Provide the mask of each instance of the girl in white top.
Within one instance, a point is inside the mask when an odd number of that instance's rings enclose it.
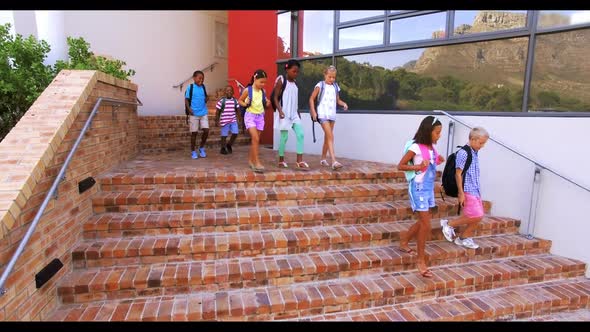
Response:
[[[283,168],[288,168],[288,164],[284,161],[285,149],[286,143],[288,139],[288,131],[292,128],[295,133],[297,141],[296,147],[297,157],[296,168],[303,170],[309,170],[309,165],[303,159],[304,134],[298,107],[298,88],[295,80],[299,72],[300,64],[297,60],[291,59],[285,65],[285,69],[286,75],[279,75],[275,82],[273,98],[279,115],[278,125],[281,134],[279,147],[278,151],[279,155],[279,160],[278,167]],[[281,96],[281,89],[283,91]]]
[[[329,152],[332,163],[331,165],[332,169],[338,169],[343,166],[336,160],[334,150],[334,134],[333,134],[336,117],[336,109],[337,105],[342,106],[344,110],[348,110],[348,105],[340,99],[339,92],[339,88],[335,81],[336,79],[336,68],[332,65],[324,70],[324,81],[318,82],[314,88],[309,100],[311,117],[313,121],[318,121],[324,131],[324,142],[322,150],[322,158],[320,162],[321,166],[330,166],[327,161],[327,153]]]

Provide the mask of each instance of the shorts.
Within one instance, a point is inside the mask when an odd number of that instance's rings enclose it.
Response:
[[[238,126],[237,122],[230,122],[232,123],[228,123],[221,127],[221,136],[223,137],[227,137],[230,131],[231,131],[232,134],[238,134]]]
[[[190,115],[189,118],[189,122],[190,132],[197,132],[201,129],[208,129],[209,127],[208,115],[199,116],[196,116]]]
[[[420,211],[424,212],[436,206],[434,196],[434,189],[424,189],[424,183],[416,183],[415,181],[411,181],[409,189],[409,193],[410,203],[413,211]]]
[[[483,203],[480,197],[471,194],[465,193],[465,200],[463,209],[463,213],[465,217],[472,218],[479,218],[483,217],[484,213],[483,208]]]
[[[264,113],[259,114],[255,114],[248,112],[244,115],[244,121],[246,129],[248,129],[252,127],[256,127],[257,130],[262,131],[264,128]]]
[[[322,118],[318,118],[318,122],[320,125],[324,123],[325,122],[329,122],[327,121],[334,123],[335,121],[336,120]]]

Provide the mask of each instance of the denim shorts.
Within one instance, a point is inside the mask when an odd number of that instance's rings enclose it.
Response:
[[[325,122],[335,122],[335,120],[331,119],[322,118],[318,118],[318,122],[320,125],[324,123]]]
[[[416,183],[415,181],[411,181],[409,189],[409,193],[410,203],[413,211],[429,211],[429,209],[436,206],[434,196],[434,190],[431,188],[425,188],[424,183]]]
[[[221,127],[221,136],[223,137],[227,137],[230,131],[231,131],[232,134],[238,134],[238,126],[237,122],[230,122],[232,123],[228,123]]]

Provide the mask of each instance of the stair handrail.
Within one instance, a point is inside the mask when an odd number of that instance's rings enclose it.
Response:
[[[488,138],[502,147],[535,164],[532,186],[531,196],[528,219],[526,225],[526,237],[532,240],[536,221],[536,213],[538,202],[541,169],[547,170],[560,178],[590,193],[590,189],[563,175],[554,170],[549,167],[500,141],[489,136]],[[473,129],[473,127],[465,122],[443,110],[435,110],[432,112],[440,113],[448,117],[452,120],[449,124],[449,136],[447,144],[447,153],[448,155],[453,148],[454,130],[454,121],[468,128]]]
[[[541,168],[546,170],[563,179],[571,183],[588,192],[590,192],[590,189],[563,175],[554,170],[538,161],[522,153],[500,141],[491,137],[488,138],[501,146],[522,157],[530,161]],[[456,117],[450,114],[445,111],[439,110],[434,110],[433,112],[441,113],[459,123],[468,128],[473,129],[473,126],[469,125]]]
[[[242,90],[246,88],[243,84],[236,79],[234,78],[229,78],[226,80],[230,81],[234,81],[237,85],[240,90]]]
[[[179,89],[181,92],[184,85],[184,83],[185,83],[193,77],[192,75],[177,84],[172,86],[174,88],[179,88]],[[214,62],[199,70],[203,72],[204,72],[209,69],[212,72],[214,68],[217,64],[219,64],[218,62]]]
[[[112,104],[115,106],[120,106],[121,104],[143,106],[140,100],[136,98],[136,102],[127,101],[103,97],[99,97],[96,102],[92,110],[72,148],[62,166],[50,189],[47,193],[41,205],[23,238],[22,238],[18,247],[13,254],[0,279],[0,296],[7,294],[7,289],[4,285],[13,269],[18,259],[24,250],[51,199],[57,198],[57,192],[59,184],[65,179],[65,174],[66,170],[82,140],[86,132],[90,127],[91,123],[103,102]]]

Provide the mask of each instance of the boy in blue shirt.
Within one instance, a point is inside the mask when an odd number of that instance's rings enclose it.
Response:
[[[185,95],[185,107],[187,108],[189,116],[189,124],[191,135],[191,155],[192,159],[196,159],[199,157],[206,157],[205,146],[209,131],[208,114],[208,110],[206,104],[208,100],[205,87],[203,83],[204,79],[204,73],[201,71],[195,71],[193,74],[193,78],[194,82],[187,89]],[[201,129],[203,131],[199,148],[199,155],[197,154],[196,143],[197,133]],[[192,90],[192,96],[190,95]]]

